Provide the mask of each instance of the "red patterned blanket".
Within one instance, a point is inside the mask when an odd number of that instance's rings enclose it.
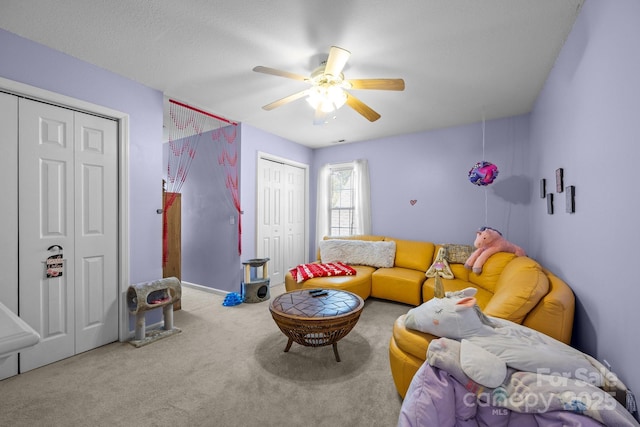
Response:
[[[308,279],[316,277],[341,276],[356,275],[356,270],[350,266],[341,262],[333,262],[331,263],[317,263],[301,264],[296,267],[291,269],[290,271],[294,279],[298,284]]]

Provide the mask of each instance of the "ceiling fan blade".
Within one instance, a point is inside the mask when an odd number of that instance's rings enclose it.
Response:
[[[292,102],[303,97],[307,96],[309,92],[309,88],[305,90],[301,91],[275,101],[262,107],[263,109],[269,111],[274,109],[285,104]]]
[[[297,74],[293,73],[272,68],[261,66],[257,66],[253,68],[253,71],[263,73],[287,78],[302,81],[308,81],[307,77]]]
[[[325,67],[324,73],[335,77],[339,77],[348,60],[351,54],[350,52],[344,49],[340,48],[336,46],[331,46],[329,54]]]
[[[351,89],[361,90],[367,90],[371,89],[376,90],[390,90],[401,91],[405,89],[405,84],[403,79],[350,79],[346,81],[351,85]]]
[[[370,121],[373,122],[377,120],[381,117],[379,114],[364,103],[349,93],[347,91],[347,97],[346,104],[348,105],[357,112],[366,118]]]

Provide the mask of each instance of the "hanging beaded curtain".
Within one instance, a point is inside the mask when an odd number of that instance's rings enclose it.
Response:
[[[218,167],[213,168],[217,178],[215,182],[224,182],[228,191],[226,200],[230,203],[237,213],[238,239],[238,255],[242,253],[241,240],[242,227],[241,224],[241,211],[239,190],[238,173],[237,126],[233,125],[228,125],[214,130],[210,133],[217,162]]]
[[[174,100],[169,100],[169,111],[170,121],[166,124],[168,128],[168,145],[166,179],[166,192],[164,209],[165,213],[171,208],[188,176],[192,162],[196,155],[198,146],[206,138],[205,134],[210,133],[212,146],[218,158],[213,167],[216,185],[224,186],[228,189],[226,198],[235,211],[241,213],[239,198],[237,160],[238,156],[237,143],[237,123],[222,118]],[[163,217],[163,265],[167,263],[168,247],[167,215]],[[240,215],[238,215],[238,251],[241,252],[241,230]]]

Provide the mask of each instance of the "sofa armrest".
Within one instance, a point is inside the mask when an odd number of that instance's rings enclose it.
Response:
[[[549,280],[542,267],[534,260],[525,256],[512,257],[504,267],[494,287],[494,295],[483,310],[487,315],[504,319],[521,324],[532,309],[538,305],[541,300],[549,291]]]
[[[426,358],[427,351],[431,340],[440,338],[434,335],[407,328],[405,325],[405,315],[401,315],[396,320],[393,327],[393,337],[397,345],[406,352],[424,361]]]
[[[400,315],[394,323],[392,336],[389,345],[389,352],[390,366],[396,388],[401,397],[404,398],[414,375],[425,362],[427,351],[430,341],[439,337],[426,333],[406,328],[404,323],[405,315]]]
[[[543,269],[549,280],[549,291],[529,313],[526,317],[522,324],[543,333],[570,345],[574,320],[575,306],[575,297],[570,287],[563,281],[552,273],[545,269]]]

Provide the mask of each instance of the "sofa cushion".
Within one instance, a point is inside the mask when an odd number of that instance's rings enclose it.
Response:
[[[424,272],[416,270],[397,267],[391,268],[379,268],[372,274],[371,289],[371,296],[418,306],[421,302],[421,294],[422,284],[426,278]]]
[[[575,307],[575,297],[571,289],[565,282],[549,271],[543,268],[543,270],[549,281],[549,290],[547,294],[542,297],[540,301],[528,314],[522,324],[526,326],[537,330],[555,338],[569,345],[571,340]]]
[[[398,267],[416,270],[425,273],[431,264],[434,257],[435,245],[430,242],[385,238],[385,241],[395,241],[396,245],[395,266]]]
[[[442,246],[445,248],[447,261],[452,264],[464,264],[466,261],[475,250],[475,247],[471,245],[457,244],[443,244]]]
[[[330,239],[319,242],[321,259],[323,263],[341,262],[352,265],[365,265],[375,267],[393,267],[396,251],[396,244],[392,241],[374,241],[354,240]]]
[[[513,258],[504,268],[495,286],[495,293],[483,311],[488,315],[509,320],[521,324],[525,317],[549,290],[549,281],[539,264],[530,258],[523,256]]]
[[[350,235],[348,236],[323,236],[323,240],[339,239],[342,240],[354,240],[375,241],[382,241],[385,239],[384,236],[370,235]],[[317,260],[321,260],[320,248],[318,245],[317,254]]]
[[[502,252],[498,252],[487,259],[480,274],[470,272],[468,277],[470,282],[490,292],[495,293],[496,285],[504,269],[511,260],[517,256],[512,253]]]
[[[456,278],[464,281],[469,282],[469,275],[471,272],[471,270],[466,269],[463,264],[453,263],[455,264],[450,264],[450,266],[451,270],[455,277]]]

